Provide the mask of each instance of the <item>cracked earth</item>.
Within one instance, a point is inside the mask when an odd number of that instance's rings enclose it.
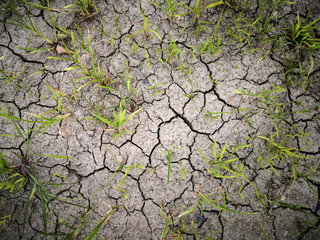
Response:
[[[79,217],[84,211],[87,226],[83,225],[75,239],[83,239],[112,208],[116,210],[96,234],[105,239],[161,239],[165,226],[165,219],[172,219],[163,238],[178,239],[173,235],[180,231],[183,239],[230,239],[298,239],[319,239],[320,211],[319,198],[320,188],[317,166],[320,154],[319,95],[319,56],[314,56],[314,68],[309,77],[314,81],[305,87],[283,85],[283,64],[280,53],[267,54],[273,46],[244,40],[230,41],[223,29],[232,23],[232,13],[226,13],[221,23],[222,48],[215,56],[191,54],[191,46],[205,41],[212,35],[212,26],[197,36],[193,32],[192,17],[186,15],[169,23],[161,10],[147,1],[138,1],[152,29],[156,29],[162,40],[155,36],[147,40],[143,32],[128,41],[128,35],[132,35],[141,29],[142,18],[136,1],[105,0],[96,2],[99,13],[87,19],[73,13],[63,14],[56,12],[58,24],[65,27],[79,38],[78,23],[86,42],[88,33],[95,60],[111,77],[113,91],[98,87],[93,83],[81,88],[77,93],[77,101],[63,97],[61,115],[70,114],[57,124],[53,125],[30,142],[31,162],[38,162],[33,174],[43,182],[70,184],[48,187],[51,193],[71,200],[84,208],[57,202],[51,218],[50,239],[61,238],[57,235],[71,231],[66,225],[59,223],[59,219],[67,219],[70,225],[75,226],[81,222]],[[20,47],[45,48],[46,44],[42,39],[32,35],[28,44],[29,30],[5,23],[10,21],[10,17],[1,16],[0,29],[0,56],[6,56],[1,62],[1,68],[9,72],[21,73],[14,84],[9,82],[0,85],[0,103],[10,115],[22,119],[36,120],[31,114],[47,116],[56,112],[44,114],[57,106],[48,85],[68,96],[72,96],[74,88],[78,89],[89,80],[73,82],[82,75],[75,70],[63,71],[74,63],[46,57],[58,54],[45,51],[28,54]],[[12,214],[11,220],[0,235],[0,239],[43,239],[41,200],[37,193],[30,204],[26,224],[24,224],[24,214],[29,192],[33,185],[27,185],[21,192],[10,194],[1,191],[1,216]],[[272,168],[268,163],[258,161],[267,150],[267,142],[258,136],[271,136],[278,129],[286,129],[289,122],[306,133],[303,140],[297,135],[286,142],[289,148],[301,149],[298,154],[308,158],[299,159],[298,173],[306,172],[304,165],[315,168],[314,177],[306,179],[298,177],[293,181],[291,160],[274,161]],[[122,132],[118,138],[113,138],[111,130],[92,120],[92,108],[89,103],[102,106],[104,116],[111,117],[113,112],[109,108],[116,106],[126,96],[127,113],[143,108],[124,125],[132,134]],[[1,118],[1,153],[12,163],[22,161],[18,156],[25,154],[26,146],[10,119]],[[213,161],[212,147],[216,141],[217,156],[227,144],[225,157],[238,158],[237,164],[229,166],[235,172],[241,164],[244,177],[233,178],[213,177],[209,172],[205,160]],[[254,94],[284,86],[285,91],[277,93],[276,102],[287,103],[284,121],[271,117],[272,113],[259,99],[234,90],[246,90]],[[297,10],[304,17],[310,9],[313,20],[319,17],[320,5],[317,1],[297,1],[293,4],[277,8],[277,14],[284,16],[280,24],[286,24],[295,19]],[[30,9],[30,16],[41,33],[50,39],[54,39],[54,32],[46,10]],[[168,61],[165,65],[159,61],[156,50],[166,48],[170,36],[182,52]],[[126,89],[118,76],[127,70],[131,80],[131,88],[135,90],[129,105]],[[219,19],[221,8],[206,11],[205,19],[213,19],[213,27]],[[206,195],[216,206],[204,203],[186,214],[180,215],[196,206],[201,194]],[[87,68],[91,67],[90,55],[81,49],[78,56]],[[110,45],[100,31],[102,21],[109,36],[113,31],[115,41]],[[168,162],[164,154],[169,148],[172,152],[170,179],[168,184]],[[71,3],[70,1],[51,1],[50,8],[58,9]],[[258,0],[244,12],[248,16],[254,16],[258,10]],[[25,132],[38,125],[15,121]],[[64,156],[69,158],[53,158],[40,156],[40,154]],[[256,188],[261,195],[275,201],[259,200]],[[230,177],[230,172],[220,168],[219,174]],[[160,58],[165,61],[167,56],[165,51],[159,51]],[[140,43],[138,49],[132,53],[132,45]],[[24,15],[27,8],[19,7],[18,11]],[[307,115],[301,112],[306,109],[311,109]],[[186,25],[186,34],[180,33]],[[68,58],[67,53],[58,56]],[[217,205],[229,209],[218,209]],[[117,20],[118,30],[113,20]],[[193,6],[192,0],[186,3]],[[70,47],[72,42],[65,42]],[[184,64],[183,69],[176,69]],[[257,48],[261,51],[250,51]]]

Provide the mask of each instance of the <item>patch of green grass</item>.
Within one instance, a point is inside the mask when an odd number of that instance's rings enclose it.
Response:
[[[93,50],[90,46],[90,33],[88,32],[86,43],[82,36],[82,31],[78,27],[78,32],[80,36],[80,40],[75,38],[73,32],[71,32],[71,39],[72,43],[73,51],[69,50],[65,43],[63,41],[63,48],[67,54],[70,58],[51,56],[47,57],[50,59],[54,59],[67,61],[72,62],[75,66],[68,67],[63,71],[69,71],[79,69],[79,71],[83,76],[72,81],[75,82],[88,79],[89,81],[81,86],[78,90],[91,84],[96,82],[96,86],[107,89],[110,91],[114,91],[110,86],[113,82],[108,74],[108,70],[103,70],[99,63],[96,66],[95,60],[95,56]],[[84,65],[79,57],[80,49],[84,49],[88,53],[90,57],[91,69],[90,69]],[[80,48],[76,48],[76,42],[80,43]]]
[[[62,104],[63,100],[67,100],[68,102],[72,100],[73,98],[77,103],[78,101],[76,95],[76,90],[74,86],[73,88],[73,92],[71,96],[68,96],[60,91],[61,90],[56,89],[50,85],[49,84],[45,84],[48,89],[52,92],[52,99],[56,102],[57,106],[56,108],[52,109],[53,110],[57,110],[58,113],[61,113],[63,109],[64,110],[68,112],[70,112],[70,111],[62,106]]]
[[[64,7],[66,9],[71,8],[69,7],[75,6],[79,7],[80,10],[84,18],[89,18],[97,14],[98,12],[96,5],[94,0],[74,0],[75,2],[71,4]]]
[[[240,179],[243,179],[253,187],[256,193],[259,200],[260,200],[260,195],[259,191],[253,183],[245,176],[243,163],[235,154],[235,150],[249,147],[252,145],[241,145],[233,148],[230,154],[226,154],[227,144],[220,150],[216,148],[216,140],[211,149],[212,159],[208,159],[205,157],[200,149],[198,149],[203,159],[207,166],[206,169],[210,175],[216,178],[227,179],[236,179],[240,186],[238,193],[242,200],[245,201],[244,197],[241,192],[242,190],[242,185]]]
[[[227,196],[223,188],[219,186],[215,191],[209,194],[205,194],[198,192],[195,196],[198,200],[192,207],[182,206],[186,210],[177,216],[175,216],[181,208],[177,209],[171,214],[166,214],[164,210],[162,205],[160,206],[161,214],[165,224],[161,235],[160,239],[167,239],[167,237],[173,237],[176,239],[184,239],[183,236],[184,234],[189,235],[193,235],[197,239],[198,230],[195,226],[195,222],[186,217],[189,216],[200,208],[200,215],[203,216],[203,210],[206,204],[206,209],[212,207],[215,211],[219,211],[219,215],[223,212],[230,212],[245,215],[250,215],[257,214],[254,212],[243,212],[232,209],[227,206],[231,201]],[[217,231],[212,231],[210,235],[220,232],[219,230]]]
[[[284,42],[288,47],[289,49],[298,50],[302,48],[306,49],[309,51],[315,51],[320,49],[320,39],[316,38],[313,31],[320,28],[320,26],[315,25],[320,19],[320,17],[311,22],[310,21],[310,12],[309,12],[304,22],[302,23],[300,19],[299,13],[297,13],[297,16],[294,22],[291,22],[291,27],[285,28],[283,37],[285,38]]]
[[[266,115],[272,122],[277,132],[278,130],[276,120],[279,120],[285,123],[287,123],[284,119],[286,114],[288,113],[287,110],[287,106],[291,103],[287,103],[283,101],[281,101],[281,92],[283,95],[286,91],[285,87],[279,86],[271,86],[273,87],[269,90],[264,90],[255,94],[252,93],[248,90],[234,90],[236,93],[247,96],[254,99],[254,101],[256,101],[258,105],[258,109],[254,110],[254,111],[247,109],[239,109],[241,110],[250,111],[248,112],[252,114],[256,114],[259,112],[264,112]],[[245,118],[248,123],[251,128],[251,122],[250,124],[249,118]]]
[[[141,108],[136,111],[132,113],[128,116],[125,116],[126,109],[125,111],[123,104],[120,104],[120,111],[118,115],[116,113],[114,109],[113,111],[113,115],[111,119],[106,119],[108,118],[103,117],[92,112],[90,112],[91,114],[102,122],[106,124],[108,126],[112,128],[110,129],[103,129],[106,130],[111,130],[113,133],[113,138],[117,138],[119,137],[121,133],[125,132],[129,134],[133,134],[127,130],[124,126],[126,122],[132,118],[135,114],[139,112],[142,108]]]
[[[200,56],[200,55],[204,54],[209,53],[211,57],[214,57],[215,54],[219,54],[222,52],[221,47],[228,44],[219,45],[221,44],[220,30],[218,33],[217,40],[214,39],[214,35],[207,39],[205,43],[200,43],[198,48],[197,46],[189,45],[187,46],[191,48],[192,59],[194,59],[194,55],[196,54]]]
[[[273,199],[266,198],[267,200],[271,205],[269,212],[275,207],[285,210],[290,210],[298,213],[304,216],[304,219],[299,221],[297,225],[296,231],[294,231],[290,232],[290,236],[293,237],[297,238],[298,237],[303,239],[306,233],[306,229],[310,228],[315,230],[319,232],[320,230],[316,225],[320,218],[310,210],[312,210],[306,205],[300,205],[292,203],[288,203],[281,200],[280,198],[275,200]],[[263,233],[265,234],[263,230],[261,225],[259,226]]]
[[[313,167],[310,166],[306,164],[301,165],[304,167],[304,171],[297,173],[297,177],[303,179],[306,183],[311,191],[314,195],[316,199],[320,202],[320,200],[318,196],[318,194],[313,187],[313,185],[315,185],[320,184],[320,182],[318,179],[320,176],[318,169],[320,163],[320,159],[317,164]]]
[[[44,133],[48,128],[54,124],[58,124],[57,125],[59,129],[59,123],[64,119],[70,116],[71,115],[70,113],[63,115],[59,115],[61,114],[57,113],[50,117],[45,117],[41,115],[37,114],[27,113],[28,115],[41,120],[31,120],[18,118],[10,115],[11,114],[5,113],[0,113],[0,117],[2,117],[6,119],[10,119],[13,121],[19,121],[28,123],[39,124],[39,125],[34,127],[26,132],[28,133],[33,131],[40,134],[40,135]],[[52,109],[45,113],[44,114],[44,115],[56,110],[57,109],[52,110]]]
[[[143,22],[141,24],[142,29],[134,34],[132,37],[134,37],[139,34],[143,32],[145,35],[147,39],[154,37],[152,36],[157,36],[161,42],[162,40],[162,39],[158,32],[155,30],[150,28],[150,21],[148,21],[142,9],[141,8],[139,3],[137,2],[138,7],[140,12],[143,19]]]
[[[6,8],[11,14],[10,18],[4,23],[23,28],[30,31],[26,46],[24,47],[18,47],[28,52],[29,54],[38,52],[43,51],[48,51],[52,54],[56,53],[56,48],[59,42],[59,39],[65,39],[71,36],[70,35],[66,28],[57,25],[57,19],[58,15],[52,15],[51,11],[61,11],[57,9],[51,9],[49,5],[49,1],[45,2],[47,6],[29,2],[25,1],[17,1],[17,2],[8,0],[5,4]],[[46,10],[48,14],[48,19],[51,25],[54,30],[54,39],[47,38],[43,33],[42,34],[32,19],[30,12],[33,8],[37,9]],[[47,44],[47,48],[33,47],[29,47],[30,41],[33,36],[39,37],[43,39]],[[21,13],[17,9],[22,5],[25,9],[27,18]]]
[[[314,31],[320,28],[317,23],[319,22],[320,18],[311,21],[310,12],[307,13],[306,19],[302,21],[298,12],[295,20],[291,22],[291,26],[283,28],[279,34],[273,35],[268,38],[268,41],[274,43],[276,49],[272,50],[274,52],[278,51],[279,54],[284,66],[284,73],[285,83],[289,85],[300,85],[304,88],[310,81],[309,76],[313,69],[314,65],[313,54],[318,54],[320,49],[320,39],[316,36]],[[307,68],[308,70],[304,70]]]
[[[18,192],[25,186],[28,180],[24,175],[19,173],[20,172],[26,167],[23,164],[23,163],[19,166],[13,166],[9,165],[7,161],[4,157],[2,153],[0,153],[0,174],[1,174],[3,178],[1,182],[0,183],[0,190],[7,191],[9,191],[9,193],[13,193]]]
[[[23,88],[19,83],[19,79],[20,75],[24,73],[25,71],[25,67],[23,64],[17,73],[13,71],[11,72],[7,71],[4,69],[0,69],[1,79],[0,85],[7,83],[9,83],[13,85],[14,87],[19,89]],[[3,61],[5,58],[5,56],[2,56],[0,59],[0,61]]]
[[[21,14],[16,10],[17,6],[18,5],[12,4],[8,5],[9,9],[10,7],[10,13],[14,16],[12,17],[11,17],[9,21],[3,22],[2,23],[8,24],[26,29],[28,30],[36,36],[41,38],[47,42],[47,43],[52,44],[52,41],[50,40],[41,33],[39,31],[33,22],[31,17],[29,9],[26,9],[26,12],[27,20],[25,20],[24,16]]]
[[[11,214],[9,215],[5,215],[7,216],[0,217],[0,234],[7,226],[7,225],[11,218]]]
[[[185,6],[185,2],[181,2],[174,0],[165,0],[165,8],[155,2],[156,1],[146,0],[149,2],[153,4],[162,10],[166,15],[166,17],[162,19],[168,19],[170,23],[172,22],[173,18],[175,18],[180,19],[183,15],[187,14],[184,12],[184,13],[180,10]],[[177,12],[179,13],[176,13]]]
[[[168,34],[169,42],[170,43],[166,43],[167,48],[161,49],[156,49],[157,55],[160,62],[164,65],[174,57],[177,61],[179,55],[187,55],[179,49],[176,45],[176,42],[171,38],[170,34]],[[158,51],[162,51],[162,52],[166,53],[166,57],[165,62],[161,59],[158,53]]]
[[[27,221],[30,204],[36,197],[40,199],[41,204],[43,229],[42,233],[46,240],[49,235],[53,235],[48,231],[54,232],[54,225],[52,217],[53,212],[59,216],[61,216],[61,214],[57,208],[55,201],[65,204],[80,207],[81,206],[71,201],[71,199],[59,197],[51,193],[45,186],[60,186],[68,184],[66,183],[42,183],[37,177],[36,168],[39,161],[43,158],[53,158],[62,159],[69,158],[65,156],[61,156],[41,154],[32,154],[30,150],[30,142],[37,136],[42,133],[38,130],[32,135],[28,133],[24,133],[15,120],[11,119],[16,130],[26,146],[26,150],[23,156],[21,156],[21,163],[16,165],[9,163],[0,152],[0,172],[2,179],[0,185],[0,189],[6,190],[10,193],[20,192],[27,184],[31,184],[32,187],[28,194],[28,199],[25,207],[24,218],[25,224]],[[35,160],[31,159],[36,156],[41,159]]]
[[[203,31],[207,29],[203,26],[210,24],[210,22],[203,20],[203,17],[205,10],[216,7],[225,3],[222,1],[218,1],[210,3],[207,3],[207,0],[205,0],[202,4],[200,0],[196,0],[193,7],[186,7],[189,11],[193,18],[193,25],[196,30],[195,31],[195,32],[197,36]]]
[[[284,136],[284,138],[279,142],[276,141],[275,138],[276,135],[280,135],[276,132],[269,137],[261,136],[257,136],[257,137],[266,141],[267,143],[267,152],[265,153],[266,157],[265,159],[261,159],[261,154],[258,159],[258,164],[264,168],[262,164],[261,165],[261,161],[266,161],[271,168],[275,173],[278,177],[279,176],[278,172],[276,170],[273,165],[274,160],[278,160],[279,162],[283,162],[288,160],[292,161],[289,164],[293,176],[293,180],[292,184],[294,183],[297,177],[296,168],[299,164],[299,161],[304,159],[308,159],[310,158],[300,154],[299,153],[299,149],[288,147],[286,146],[287,138],[294,138],[299,137],[299,134],[293,135],[288,134]]]
[[[278,27],[277,23],[284,17],[273,13],[276,11],[284,4],[293,4],[293,2],[273,0],[272,2],[268,0],[264,0],[259,3],[259,6],[257,14],[251,17],[246,14],[246,8],[253,4],[246,1],[226,1],[224,4],[233,10],[233,14],[234,24],[226,27],[226,31],[232,39],[237,40],[241,42],[246,41],[250,45],[260,43],[267,43],[273,41],[273,37],[269,37]]]
[[[111,155],[113,159],[117,162],[118,166],[118,168],[111,174],[106,183],[103,189],[104,192],[108,186],[110,182],[115,176],[117,173],[122,174],[124,175],[116,186],[113,186],[114,189],[121,193],[124,205],[124,206],[127,210],[126,202],[127,196],[126,189],[119,188],[123,185],[123,184],[128,175],[130,170],[135,169],[141,169],[145,170],[146,168],[138,163],[137,164],[129,165],[124,165],[126,164],[118,160],[116,156],[107,148],[106,147],[107,150]],[[125,170],[125,172],[122,171]],[[99,191],[98,189],[97,193]]]

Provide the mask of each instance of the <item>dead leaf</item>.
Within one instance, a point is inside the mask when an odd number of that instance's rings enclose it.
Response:
[[[56,51],[59,55],[62,54],[67,53],[67,52],[64,48],[59,45],[56,46]],[[70,51],[73,55],[75,53],[71,51]]]

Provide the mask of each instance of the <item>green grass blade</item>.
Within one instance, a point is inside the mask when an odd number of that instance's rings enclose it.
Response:
[[[115,211],[115,209],[113,210],[109,213],[108,213],[106,217],[99,222],[98,224],[89,234],[84,240],[90,240],[94,238],[100,229],[103,225],[110,217]]]
[[[208,5],[207,5],[205,9],[207,9],[218,6],[219,5],[224,4],[224,2],[222,1],[218,1],[220,2],[215,2]]]
[[[201,201],[200,197],[198,201],[191,209],[190,209],[184,212],[177,217],[180,218],[185,215],[190,213],[195,210],[200,203]]]
[[[104,118],[99,116],[100,115],[93,114],[95,113],[90,112],[92,115],[96,117],[100,120],[108,125],[113,126],[111,127],[117,128],[117,125],[110,121]]]
[[[37,189],[37,185],[35,182],[34,185],[32,189],[29,194],[28,199],[25,210],[24,217],[24,223],[26,223],[28,214],[29,206],[32,199]]]

